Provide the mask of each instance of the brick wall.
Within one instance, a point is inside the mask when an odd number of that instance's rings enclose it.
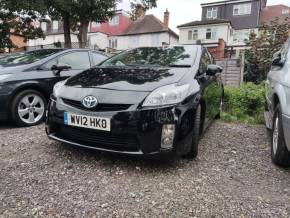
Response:
[[[223,39],[219,39],[218,42],[218,46],[212,47],[208,47],[208,49],[212,56],[216,59],[221,59],[225,58],[225,51],[226,45],[224,40]]]
[[[21,48],[27,46],[27,43],[25,42],[25,38],[21,36],[17,35],[11,35],[10,38],[13,44],[17,46],[19,48]]]

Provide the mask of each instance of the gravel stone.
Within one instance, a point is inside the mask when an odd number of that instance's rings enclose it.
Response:
[[[290,170],[279,168],[271,163],[269,146],[270,142],[269,135],[263,126],[250,126],[238,124],[230,124],[217,121],[209,129],[200,143],[200,150],[198,158],[192,161],[185,159],[165,162],[161,162],[98,152],[76,148],[52,141],[46,137],[43,125],[29,128],[17,128],[1,125],[0,131],[0,217],[127,217],[290,217]]]

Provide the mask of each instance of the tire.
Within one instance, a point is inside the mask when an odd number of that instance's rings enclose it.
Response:
[[[273,123],[272,137],[271,152],[271,156],[272,160],[276,165],[284,167],[289,167],[290,165],[290,153],[287,148],[286,145],[284,137],[282,122],[282,115],[280,106],[279,103],[276,107],[274,114]]]
[[[198,105],[198,106],[195,112],[194,124],[192,137],[191,140],[191,146],[190,150],[185,156],[186,158],[193,159],[197,157],[198,153],[198,147],[200,136],[201,118],[201,105]]]
[[[39,92],[35,90],[25,90],[20,92],[16,95],[12,101],[11,106],[11,115],[12,119],[16,125],[24,127],[34,126],[39,124],[44,120],[46,107],[47,107],[47,102],[44,96]]]

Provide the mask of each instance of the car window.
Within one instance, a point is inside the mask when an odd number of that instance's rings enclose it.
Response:
[[[124,67],[137,66],[144,66],[149,67],[147,66],[168,67],[191,67],[195,59],[195,56],[197,52],[197,47],[193,46],[165,46],[163,47],[145,47],[137,48],[130,50],[126,51],[116,55],[102,63],[102,66],[120,66]]]
[[[52,59],[51,61],[49,61],[45,64],[43,66],[44,69],[49,70],[51,69],[53,65],[57,65],[57,58]]]
[[[82,70],[89,69],[90,67],[90,62],[88,52],[73,52],[66,54],[59,57],[57,61],[59,65],[60,64],[65,64],[71,66],[72,70]]]
[[[14,55],[9,55],[0,59],[0,65],[12,65],[29,64],[45,58],[54,54],[61,51],[62,50],[54,49],[42,49],[44,50],[39,50],[22,53],[12,54]]]
[[[108,57],[105,56],[105,55],[94,52],[91,52],[92,61],[93,63],[91,64],[96,65],[97,65],[108,58]]]
[[[205,73],[207,69],[208,65],[212,63],[212,61],[208,53],[209,52],[204,51],[206,52],[203,52],[203,54],[201,58],[200,67],[200,71],[201,73]]]

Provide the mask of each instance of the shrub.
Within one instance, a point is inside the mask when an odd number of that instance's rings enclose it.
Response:
[[[265,95],[265,91],[264,84],[256,85],[250,82],[242,84],[240,87],[225,87],[224,99],[223,112],[221,115],[222,119],[226,121],[237,121],[245,123],[256,124],[263,123],[264,119],[263,115],[264,109]]]

